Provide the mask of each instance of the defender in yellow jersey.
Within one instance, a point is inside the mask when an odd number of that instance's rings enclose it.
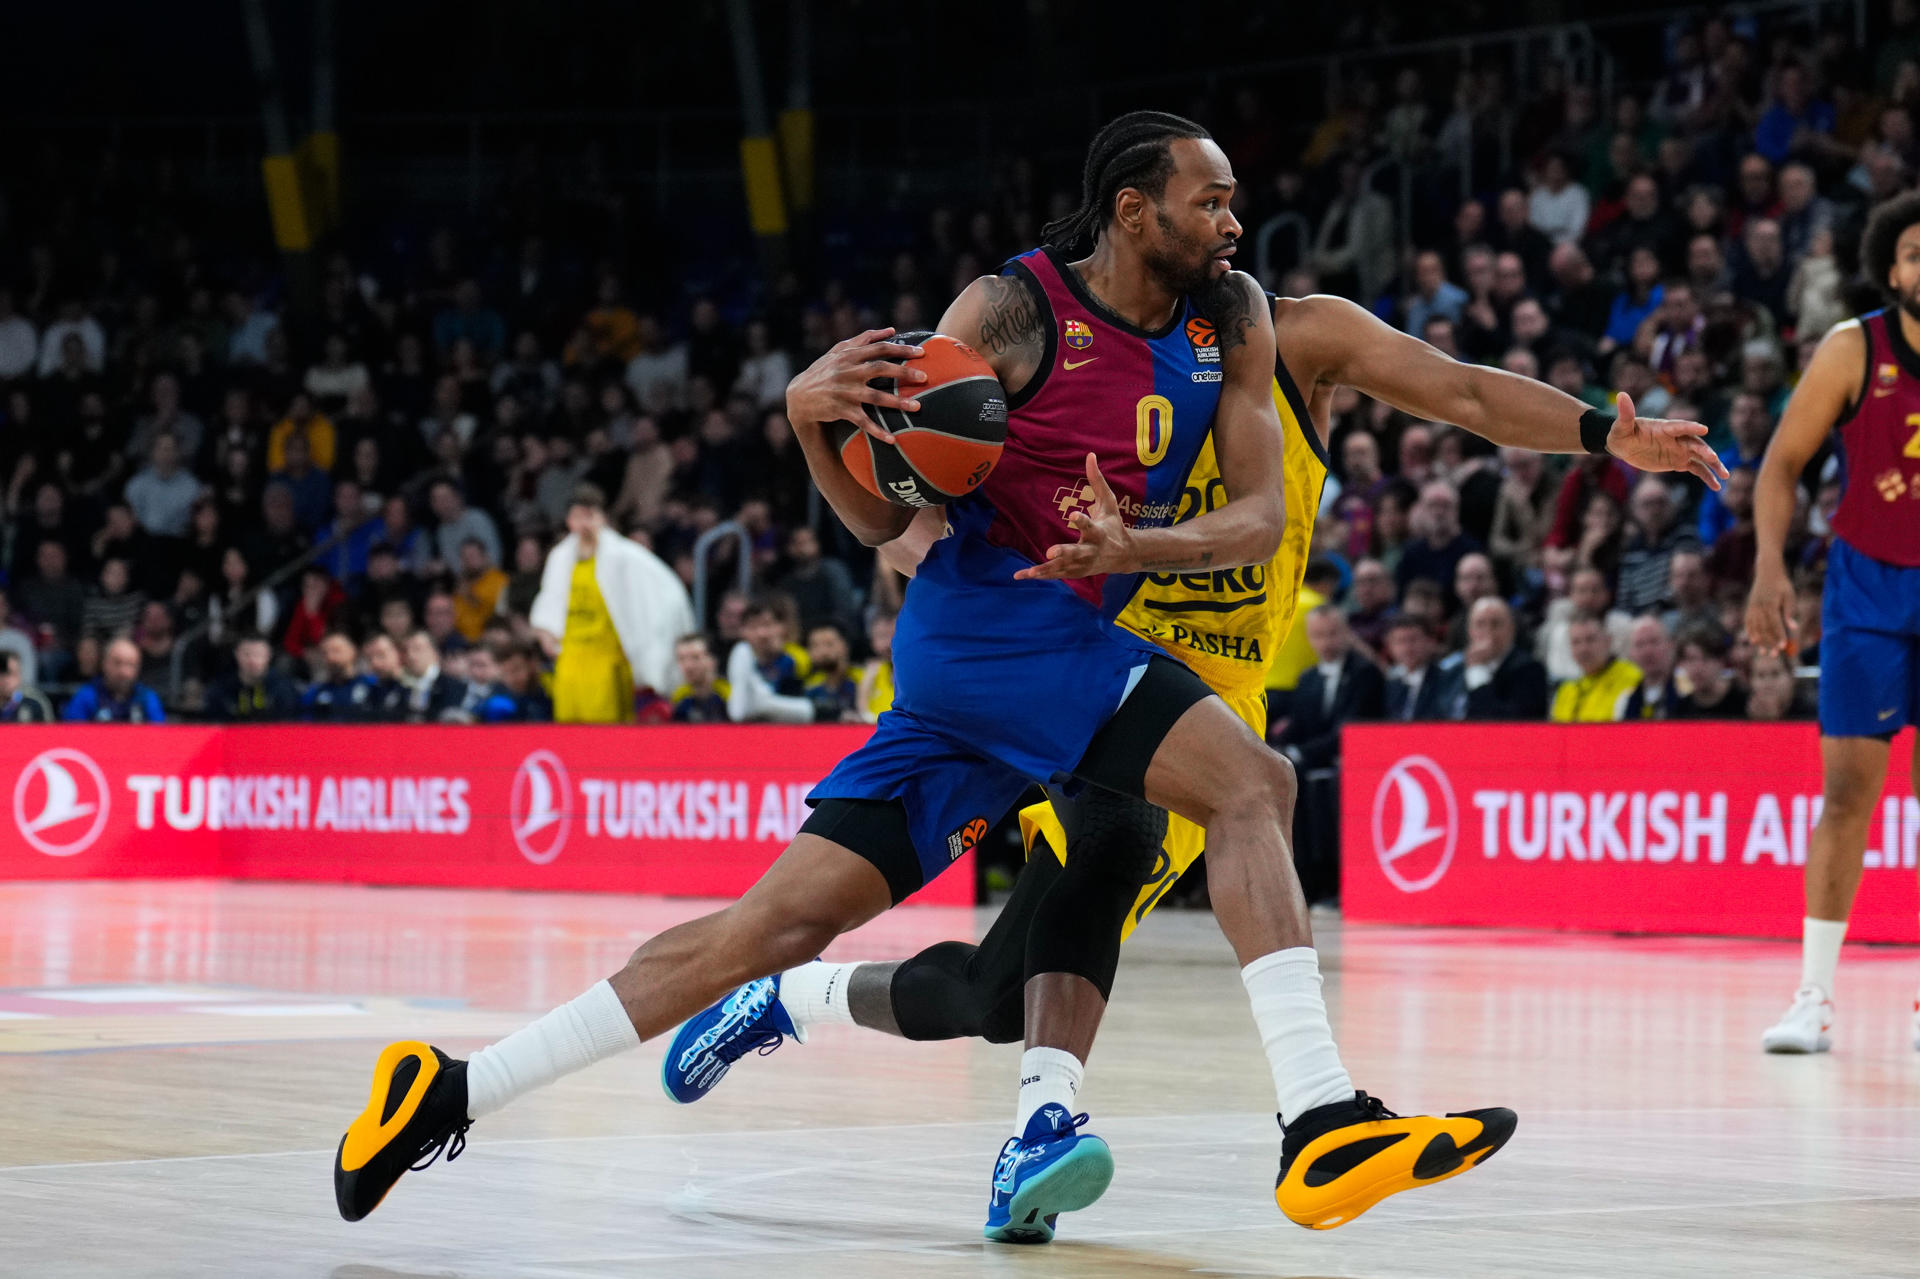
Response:
[[[1269,667],[1292,626],[1328,465],[1324,440],[1282,361],[1277,360],[1273,396],[1284,429],[1285,527],[1280,548],[1270,563],[1199,573],[1152,573],[1144,575],[1134,596],[1116,619],[1122,626],[1157,643],[1200,675],[1256,734],[1264,738],[1267,724],[1266,679]],[[1171,813],[1160,852],[1123,925],[1122,941],[1205,851],[1205,830]],[[1195,459],[1180,499],[1179,520],[1214,509],[1227,500],[1210,440]],[[1058,815],[1050,803],[1031,805],[1019,814],[1023,839],[1030,854],[1039,838],[1063,861],[1069,841]]]
[[[726,1006],[755,1010],[735,1031],[666,1068],[704,1096],[751,1047],[765,1051],[824,1022],[847,1021],[915,1040],[978,1036],[1000,1043],[1026,1038],[1028,1062],[1065,1072],[1070,1097],[1103,1013],[1121,941],[1202,847],[1204,831],[1139,802],[1090,788],[1065,802],[1065,818],[1050,804],[1021,813],[1026,839],[1044,841],[1052,855],[1029,857],[1009,902],[979,945],[944,941],[901,963],[811,964],[737,989]],[[1285,431],[1285,534],[1279,554],[1267,565],[1147,579],[1119,619],[1188,663],[1256,730],[1264,727],[1264,671],[1293,617],[1322,482],[1329,403],[1335,386],[1349,385],[1424,419],[1455,422],[1498,443],[1558,452],[1605,449],[1644,470],[1689,470],[1713,484],[1723,472],[1697,424],[1637,421],[1624,398],[1619,419],[1596,420],[1584,404],[1541,383],[1490,368],[1460,364],[1341,298],[1275,299],[1275,393]],[[1473,1168],[1500,1148],[1516,1128],[1513,1111],[1497,1108],[1440,1116],[1397,1116],[1363,1093],[1289,1116],[1275,1195],[1289,1219],[1318,1230],[1344,1224],[1390,1194],[1450,1178]],[[1089,564],[1124,558],[1125,523],[1116,513],[1078,526]],[[1226,497],[1203,455],[1192,466],[1181,516],[1187,519]],[[890,561],[905,571],[939,529],[932,515],[909,531]],[[1062,955],[1056,936],[1063,930],[1098,939],[1083,956]],[[1137,867],[1137,878],[1116,880],[1115,869]],[[1027,1226],[1051,1239],[1053,1221]],[[1270,1052],[1279,1088],[1283,1063]]]

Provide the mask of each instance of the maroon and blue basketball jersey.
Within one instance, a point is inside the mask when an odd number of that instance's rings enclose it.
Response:
[[[1920,567],[1920,359],[1905,338],[1896,314],[1883,309],[1859,319],[1867,344],[1867,379],[1856,407],[1836,428],[1836,445],[1841,464],[1842,496],[1832,523],[1835,533],[1856,551],[1883,563],[1903,567]]]
[[[1094,453],[1129,525],[1141,529],[1172,524],[1186,478],[1211,430],[1221,391],[1222,355],[1214,326],[1186,299],[1159,330],[1143,330],[1117,317],[1094,300],[1077,274],[1053,251],[1042,247],[1010,260],[1001,272],[1030,288],[1046,338],[1045,355],[1032,381],[1009,399],[1008,435],[1001,459],[978,491],[948,508],[953,535],[1012,553],[989,570],[986,557],[960,556],[958,561],[1010,577],[1018,568],[1044,560],[1049,546],[1078,540],[1070,516],[1091,506],[1095,497],[1085,474],[1085,456]],[[1110,620],[1125,605],[1138,580],[1131,575],[1070,580],[1065,585]]]
[[[1823,735],[1834,737],[1887,737],[1908,724],[1920,724],[1920,358],[1905,338],[1898,313],[1882,310],[1847,323],[1860,325],[1866,344],[1866,379],[1856,402],[1834,427],[1843,495],[1831,524],[1836,537],[1828,550],[1820,643],[1819,719]]]

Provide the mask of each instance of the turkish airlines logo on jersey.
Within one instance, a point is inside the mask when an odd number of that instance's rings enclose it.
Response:
[[[14,787],[13,808],[16,827],[28,844],[43,854],[56,857],[72,856],[87,850],[101,834],[108,816],[110,800],[106,777],[91,758],[75,749],[56,748],[40,753],[21,772]]]
[[[521,854],[536,865],[551,863],[562,851],[568,835],[571,819],[571,788],[567,771],[558,757],[548,750],[537,750],[528,755],[517,768],[511,792],[509,816],[512,836]]]
[[[1377,860],[1385,877],[1404,893],[1417,893],[1432,887],[1444,876],[1455,851],[1458,835],[1458,807],[1450,781],[1438,765],[1426,756],[1408,756],[1398,761],[1384,775],[1376,791],[1372,813],[1372,832]]]

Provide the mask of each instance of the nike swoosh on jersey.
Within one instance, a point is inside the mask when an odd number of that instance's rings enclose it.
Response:
[[[1072,361],[1063,361],[1063,368],[1067,370],[1073,370],[1095,361],[1101,357],[1090,357],[1087,359],[1076,362]]]

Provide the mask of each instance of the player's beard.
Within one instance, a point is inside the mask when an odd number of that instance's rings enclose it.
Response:
[[[1209,245],[1197,238],[1187,236],[1177,231],[1165,214],[1156,211],[1156,222],[1164,240],[1159,247],[1145,250],[1143,260],[1148,269],[1163,286],[1176,295],[1191,295],[1203,293],[1212,282],[1212,258]]]
[[[1899,308],[1909,317],[1920,323],[1920,285],[1899,295]]]

